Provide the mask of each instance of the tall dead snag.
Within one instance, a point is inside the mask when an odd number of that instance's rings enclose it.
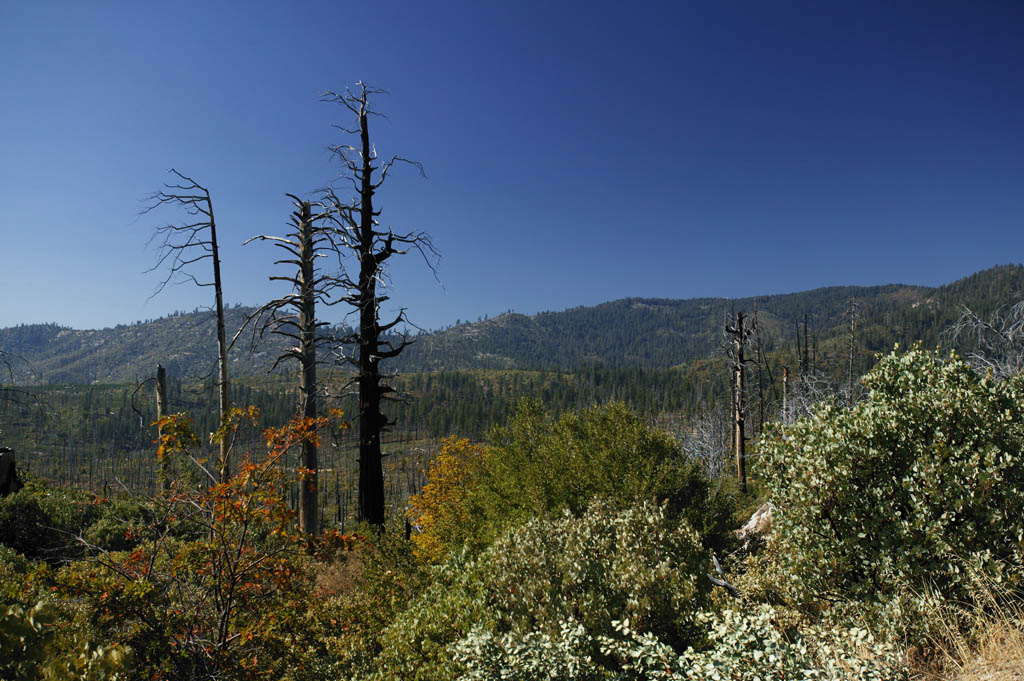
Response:
[[[734,450],[737,476],[740,481],[742,493],[746,493],[747,488],[745,444],[746,440],[745,429],[745,369],[744,365],[748,360],[744,356],[744,350],[748,332],[744,327],[745,314],[737,312],[735,326],[726,326],[726,331],[733,339],[733,346],[731,351],[733,380],[733,406],[732,410],[733,418]]]
[[[158,422],[162,422],[163,419],[168,416],[168,404],[166,386],[166,370],[163,366],[158,364],[157,367],[155,384],[156,414]],[[168,460],[166,456],[161,457],[159,474],[161,489],[165,491],[169,490],[170,485]],[[162,426],[158,428],[158,437],[160,442],[163,442],[163,430]]]
[[[847,388],[847,402],[850,407],[854,402],[854,371],[856,348],[856,325],[857,303],[856,298],[852,298],[848,310],[849,323],[848,340],[848,365]]]
[[[171,224],[156,228],[148,243],[159,240],[157,263],[147,273],[166,267],[168,272],[153,294],[157,295],[170,283],[180,280],[191,281],[199,287],[214,287],[218,348],[217,377],[219,417],[221,424],[225,424],[230,406],[227,367],[227,351],[219,252],[212,200],[208,189],[174,169],[168,171],[178,178],[178,183],[165,185],[165,190],[153,193],[148,198],[152,203],[141,212],[146,214],[164,205],[180,207],[195,220],[182,224]],[[222,440],[219,444],[218,468],[221,482],[226,481],[230,468],[230,455],[228,441]],[[206,259],[211,260],[213,281],[201,281],[188,271],[191,265]]]
[[[268,332],[285,337],[292,345],[276,358],[274,367],[285,359],[296,359],[300,367],[299,380],[300,392],[299,415],[307,424],[317,417],[317,346],[337,341],[317,331],[329,323],[317,321],[316,303],[330,305],[341,301],[332,297],[332,291],[342,285],[343,275],[324,274],[316,267],[317,259],[341,253],[340,234],[334,227],[335,222],[321,203],[313,204],[289,194],[296,208],[291,217],[292,230],[286,237],[256,236],[244,242],[269,241],[289,254],[274,264],[295,265],[295,273],[287,276],[271,276],[270,280],[291,283],[292,292],[263,305],[251,314],[234,339],[249,325],[252,329],[252,348]],[[302,531],[311,535],[319,533],[318,510],[318,469],[316,441],[312,436],[302,440],[300,461],[299,508],[299,524]],[[313,213],[314,204],[318,211]]]
[[[15,454],[14,450],[6,447],[0,447],[0,497],[7,496],[18,491],[23,485],[17,473]]]
[[[420,253],[432,271],[436,271],[437,252],[428,234],[420,232],[397,234],[391,229],[380,228],[379,218],[381,211],[374,206],[375,195],[396,163],[410,164],[423,173],[421,164],[396,156],[382,163],[370,140],[369,117],[377,114],[370,105],[370,96],[386,93],[359,82],[357,91],[326,92],[321,100],[343,105],[356,118],[356,127],[334,126],[343,132],[356,137],[354,145],[334,145],[330,149],[342,165],[344,175],[353,185],[356,194],[349,204],[342,202],[332,191],[328,194],[334,209],[330,212],[343,238],[344,247],[359,264],[358,279],[343,278],[348,294],[342,299],[353,307],[358,319],[358,327],[342,339],[343,344],[357,347],[355,356],[344,355],[342,359],[356,368],[359,399],[359,519],[381,527],[386,519],[381,444],[381,434],[393,423],[382,413],[381,402],[394,392],[382,375],[381,362],[399,355],[412,342],[406,334],[392,331],[406,319],[404,308],[389,322],[381,323],[381,305],[389,298],[380,292],[385,287],[386,262],[392,255],[404,254],[413,248]]]
[[[968,307],[962,307],[960,318],[943,334],[959,351],[964,352],[968,362],[981,374],[992,372],[995,377],[1004,378],[1024,372],[1024,299],[1008,307],[1000,307],[984,319]]]

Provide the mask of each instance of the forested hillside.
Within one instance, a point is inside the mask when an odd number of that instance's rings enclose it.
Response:
[[[1024,266],[1014,265],[993,268],[938,288],[898,285],[867,287],[832,287],[798,293],[738,299],[711,298],[682,300],[629,298],[594,306],[528,316],[510,313],[421,335],[390,367],[405,372],[475,369],[574,369],[585,366],[666,368],[719,354],[724,340],[723,329],[733,312],[757,313],[765,343],[774,348],[793,344],[806,314],[810,332],[822,346],[847,334],[851,303],[856,303],[857,326],[864,351],[874,353],[919,339],[933,346],[966,306],[983,315],[1024,295]],[[157,362],[167,367],[170,374],[188,381],[210,375],[215,365],[215,327],[208,312],[191,312],[109,329],[81,331],[48,324],[0,328],[0,346],[12,356],[13,384],[129,382],[151,374]],[[231,375],[254,376],[268,372],[282,345],[273,336],[249,353],[249,336],[242,336],[230,354]],[[240,326],[251,309],[238,307],[226,311],[229,334]]]

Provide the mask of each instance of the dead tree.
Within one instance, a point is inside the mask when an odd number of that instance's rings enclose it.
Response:
[[[251,349],[269,332],[283,337],[293,344],[277,357],[272,369],[285,359],[293,359],[299,362],[299,416],[305,420],[317,417],[317,347],[337,340],[331,336],[317,332],[329,323],[317,320],[316,304],[331,305],[341,301],[331,294],[345,282],[344,275],[326,274],[317,268],[317,261],[333,253],[337,258],[342,252],[341,235],[334,226],[335,222],[324,204],[312,204],[289,194],[296,208],[291,217],[292,231],[285,237],[259,235],[246,241],[268,241],[287,252],[287,256],[274,263],[295,266],[294,274],[269,277],[273,281],[284,281],[291,285],[292,292],[265,304],[252,313],[234,338],[232,344],[247,327],[251,327]],[[316,443],[311,439],[303,439],[301,451],[298,506],[300,527],[304,533],[315,534],[319,533],[318,510],[318,468]]]
[[[734,440],[734,432],[729,429],[734,428],[735,422],[731,413],[727,419],[720,410],[713,407],[706,407],[689,420],[679,437],[682,442],[683,451],[695,461],[702,463],[710,479],[719,479],[729,471],[729,459]]]
[[[1024,368],[1024,299],[1008,308],[997,308],[989,317],[983,318],[969,308],[963,306],[959,319],[943,334],[956,346],[966,353],[966,360],[980,373],[990,372],[997,378],[1004,378],[1020,373]]]
[[[6,447],[0,447],[0,497],[6,496],[17,492],[23,485],[18,475],[16,465],[16,460],[14,450]]]
[[[344,247],[359,265],[356,278],[345,276],[343,281],[348,293],[343,298],[358,318],[355,329],[343,338],[341,347],[355,347],[355,354],[343,353],[341,359],[355,368],[358,388],[359,486],[358,517],[372,524],[382,526],[385,519],[385,501],[381,444],[381,435],[393,422],[382,411],[382,402],[395,392],[386,382],[381,362],[398,356],[411,342],[407,334],[396,330],[399,324],[408,323],[403,308],[389,321],[381,322],[381,305],[390,298],[382,293],[386,285],[386,261],[393,256],[417,250],[435,275],[438,254],[428,234],[416,231],[401,233],[379,226],[380,209],[375,206],[375,196],[396,164],[410,164],[424,174],[419,163],[397,156],[382,162],[370,138],[369,119],[378,114],[372,107],[369,98],[386,92],[359,82],[356,91],[326,92],[321,100],[342,105],[355,117],[355,127],[334,126],[355,139],[352,144],[333,145],[329,148],[342,165],[344,178],[350,182],[355,192],[353,199],[346,204],[331,190],[328,195],[333,208],[330,213],[340,233]]]
[[[751,361],[744,357],[744,351],[750,330],[744,328],[745,313],[737,312],[735,326],[726,326],[726,332],[733,338],[733,346],[731,352],[733,380],[733,397],[734,449],[737,477],[739,478],[742,492],[746,493],[747,487],[745,443],[747,438],[745,432],[746,409],[744,396],[745,392],[745,363]]]
[[[782,422],[785,426],[789,424],[788,398],[789,366],[783,366],[782,387]]]
[[[849,324],[848,333],[847,381],[846,392],[847,402],[848,406],[852,406],[854,402],[854,378],[856,351],[856,328],[857,306],[856,298],[852,298],[848,310],[848,320]]]
[[[182,280],[191,281],[199,287],[214,287],[218,350],[217,377],[219,417],[221,424],[225,424],[230,407],[227,365],[227,348],[218,244],[212,200],[208,189],[174,169],[169,170],[179,179],[177,183],[165,185],[165,190],[156,192],[148,197],[151,203],[141,214],[146,214],[161,206],[180,207],[195,220],[181,224],[169,224],[156,229],[149,242],[159,241],[157,262],[146,272],[151,272],[166,267],[168,272],[153,294],[157,295],[170,283]],[[226,480],[230,469],[228,442],[222,439],[219,446],[218,468],[221,482]],[[207,259],[211,260],[213,281],[200,280],[189,271],[191,265]]]
[[[158,422],[168,416],[168,405],[166,385],[166,369],[158,363],[156,373],[155,387],[156,413]],[[166,455],[161,459],[159,473],[161,490],[168,491],[170,487],[169,467]],[[163,433],[163,428],[159,427],[158,432],[158,436],[162,443]]]

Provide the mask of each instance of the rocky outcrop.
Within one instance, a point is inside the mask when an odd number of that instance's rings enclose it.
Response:
[[[766,535],[771,529],[772,510],[769,502],[764,502],[752,515],[750,518],[736,533],[737,538],[743,540],[747,540],[753,537]]]

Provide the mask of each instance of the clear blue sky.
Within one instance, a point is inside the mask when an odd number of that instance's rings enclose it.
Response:
[[[746,296],[838,284],[945,283],[994,264],[1024,261],[1024,2],[527,2],[0,2],[0,326],[49,320],[84,329],[123,323],[208,304],[209,292],[182,284],[146,302],[159,277],[143,274],[155,256],[144,244],[158,219],[136,217],[143,197],[161,185],[170,166],[193,176],[213,190],[223,252],[226,300],[254,305],[282,292],[267,282],[274,248],[240,243],[254,233],[284,233],[290,207],[284,193],[309,193],[336,177],[325,146],[341,139],[329,124],[349,122],[342,109],[318,102],[319,93],[363,80],[392,91],[376,105],[390,116],[374,130],[379,151],[421,160],[429,179],[404,171],[379,194],[385,225],[430,232],[443,254],[439,287],[418,259],[396,259],[391,293],[417,323],[429,329],[510,309],[529,313],[626,297]]]

